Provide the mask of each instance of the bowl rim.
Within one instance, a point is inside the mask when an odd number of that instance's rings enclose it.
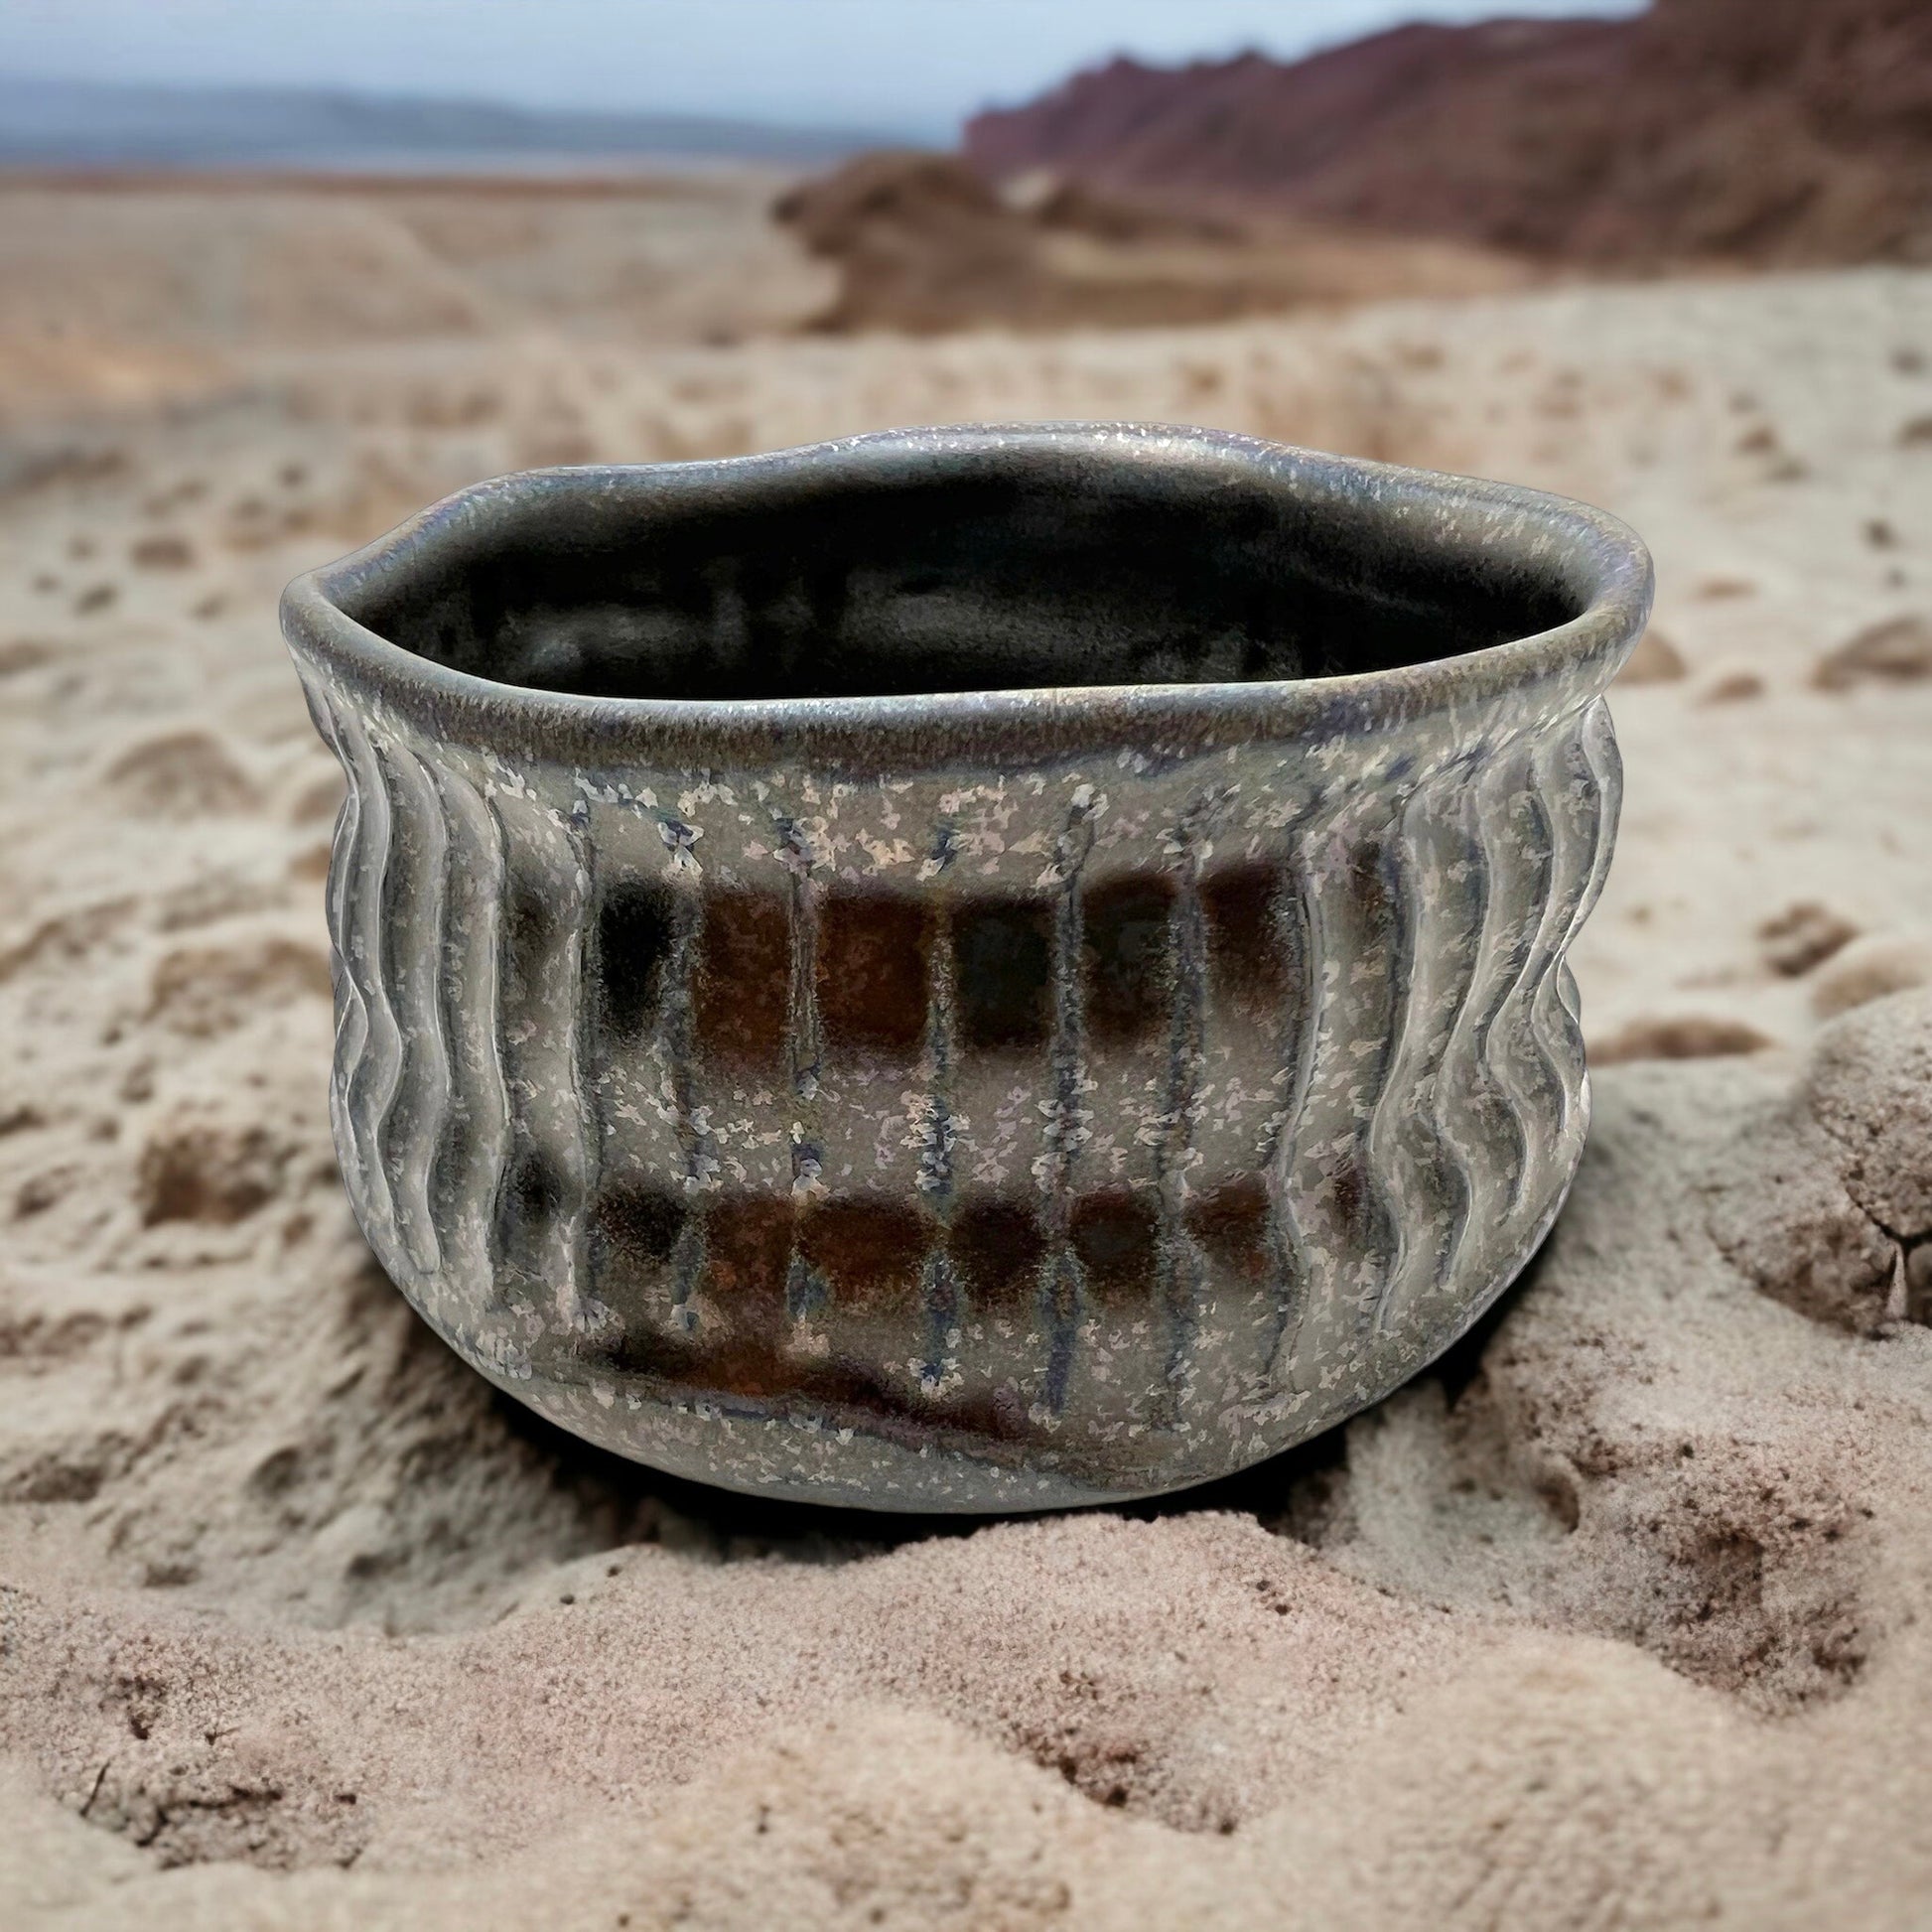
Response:
[[[1002,761],[1131,747],[1184,754],[1240,743],[1360,736],[1556,683],[1573,702],[1600,694],[1644,631],[1655,574],[1643,541],[1615,516],[1566,497],[1513,484],[1343,457],[1197,426],[1068,421],[895,429],[765,453],[693,462],[531,469],[476,483],[440,499],[357,551],[295,577],[281,597],[282,629],[295,656],[388,706],[431,736],[486,752],[595,766],[641,759],[699,764],[768,762],[778,758],[900,770],[989,758]],[[509,684],[443,665],[365,627],[344,606],[368,584],[405,572],[434,550],[510,529],[537,495],[602,502],[621,496],[645,516],[652,501],[711,494],[722,504],[808,469],[827,485],[929,472],[933,465],[1025,461],[1030,457],[1121,469],[1218,470],[1342,515],[1379,520],[1473,557],[1499,546],[1547,570],[1554,566],[1584,607],[1562,624],[1475,650],[1362,673],[1276,680],[989,689],[937,694],[732,699],[609,698]]]

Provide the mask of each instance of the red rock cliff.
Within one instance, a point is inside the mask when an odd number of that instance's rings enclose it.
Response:
[[[995,177],[1045,168],[1119,192],[1277,211],[1331,222],[1477,241],[1550,257],[1601,262],[1723,257],[1769,263],[1932,259],[1932,0],[1659,0],[1649,13],[1629,20],[1490,21],[1467,27],[1406,26],[1287,65],[1256,56],[1163,70],[1123,60],[1077,76],[1031,105],[981,115],[967,129],[966,157]]]

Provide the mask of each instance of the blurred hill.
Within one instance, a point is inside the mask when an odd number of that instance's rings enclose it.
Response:
[[[986,323],[1023,330],[1193,324],[1321,304],[1500,291],[1523,284],[1526,269],[1513,258],[1459,242],[1334,233],[1277,221],[1238,221],[1108,195],[1037,173],[996,188],[957,157],[912,151],[883,151],[857,157],[825,177],[791,187],[774,205],[774,215],[814,256],[839,270],[839,294],[814,322],[829,334],[876,329],[927,335]]]
[[[821,163],[878,143],[880,135],[693,116],[541,111],[492,102],[312,90],[129,86],[0,75],[0,166],[104,167],[432,164],[440,170],[463,164],[507,167],[522,161],[635,157],[737,160],[799,165]]]
[[[1662,0],[1630,20],[1496,20],[1463,27],[1409,25],[1287,65],[1256,56],[1163,70],[1125,60],[1079,75],[1029,105],[979,115],[966,131],[965,156],[996,181],[1045,168],[1100,188],[1193,206],[1264,208],[1318,222],[1466,241],[1572,263],[1632,264],[1723,258],[1758,265],[1932,260],[1932,5],[1926,0]]]

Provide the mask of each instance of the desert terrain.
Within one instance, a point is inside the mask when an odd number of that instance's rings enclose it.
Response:
[[[730,172],[626,191],[18,182],[0,202],[0,1919],[15,1927],[883,1928],[1913,1926],[1932,1878],[1932,272],[1901,266],[1414,294],[1174,327],[826,333],[838,275],[766,216],[775,179]],[[371,1263],[345,1202],[328,1131],[329,970],[321,888],[340,790],[275,630],[279,587],[464,482],[529,465],[724,457],[894,424],[1059,418],[1179,420],[1566,490],[1625,516],[1657,554],[1657,625],[1613,694],[1627,798],[1609,889],[1575,953],[1597,1096],[1591,1150],[1552,1242],[1495,1313],[1431,1374],[1334,1435],[1218,1486],[1128,1509],[988,1524],[838,1516],[708,1492],[597,1455],[496,1397],[430,1336]]]

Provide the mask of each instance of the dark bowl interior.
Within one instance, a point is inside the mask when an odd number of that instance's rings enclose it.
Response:
[[[1370,493],[1300,495],[1277,476],[1240,466],[1079,461],[1025,450],[964,461],[861,468],[804,461],[703,466],[709,480],[671,487],[657,471],[541,473],[504,486],[520,492],[459,530],[423,528],[342,598],[348,615],[378,635],[448,667],[508,684],[595,697],[736,700],[1320,677],[1424,663],[1538,633],[1580,615],[1588,600],[1547,555],[1539,562],[1465,508],[1460,527],[1394,512]]]

